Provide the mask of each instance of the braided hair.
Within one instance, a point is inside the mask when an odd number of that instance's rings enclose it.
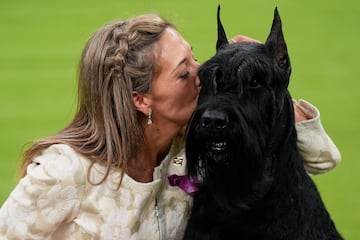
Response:
[[[136,156],[143,143],[143,130],[139,120],[139,114],[134,107],[132,97],[133,90],[144,94],[150,91],[152,79],[159,73],[159,67],[156,63],[158,50],[157,42],[167,27],[175,27],[169,22],[155,14],[147,14],[123,21],[117,21],[107,24],[96,31],[88,41],[83,51],[80,63],[78,82],[78,108],[74,118],[69,125],[55,135],[39,140],[30,147],[24,154],[21,172],[21,176],[26,175],[26,167],[31,163],[32,159],[44,149],[53,144],[60,143],[69,145],[76,151],[91,160],[91,164],[88,170],[88,180],[90,180],[90,171],[96,162],[105,165],[107,170],[102,179],[91,184],[101,184],[107,177],[112,167],[120,168],[126,170],[128,161]]]

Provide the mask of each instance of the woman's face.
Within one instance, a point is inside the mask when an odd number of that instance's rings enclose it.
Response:
[[[197,100],[200,89],[200,81],[197,75],[197,72],[199,65],[193,56],[192,49],[189,43],[185,41],[179,33],[174,29],[169,27],[165,31],[158,43],[160,53],[158,56],[158,63],[160,67],[160,74],[153,80],[151,90],[149,94],[151,101],[152,119],[154,123],[164,127],[169,124],[173,127],[182,127],[186,125],[197,104]]]

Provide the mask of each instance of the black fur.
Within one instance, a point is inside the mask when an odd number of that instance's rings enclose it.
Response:
[[[297,136],[294,124],[294,112],[291,97],[287,89],[291,70],[286,44],[283,36],[281,22],[277,9],[275,9],[272,27],[265,44],[253,43],[237,43],[229,44],[221,23],[218,10],[218,38],[216,55],[200,67],[199,72],[202,87],[197,108],[192,117],[187,134],[186,148],[188,173],[192,177],[201,177],[200,190],[194,196],[194,204],[185,234],[185,239],[197,240],[204,239],[289,240],[325,240],[342,239],[329,215],[313,182],[304,170],[303,161],[296,147]]]

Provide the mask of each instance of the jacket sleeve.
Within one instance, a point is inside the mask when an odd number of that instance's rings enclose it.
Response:
[[[309,175],[313,175],[327,172],[333,168],[341,161],[341,157],[340,153],[338,149],[334,143],[327,134],[324,129],[321,123],[320,118],[320,113],[318,109],[314,106],[308,102],[304,100],[300,100],[296,103],[310,119],[305,121],[297,122],[295,125],[297,132],[298,137],[297,144],[298,149],[302,157],[303,155],[305,168]]]
[[[32,163],[28,166],[26,176],[22,178],[3,205],[0,210],[0,239],[44,239],[49,237],[57,228],[62,223],[71,221],[78,212],[85,185],[83,168],[80,162],[75,159],[74,151],[65,145],[53,145],[39,156],[34,159]]]

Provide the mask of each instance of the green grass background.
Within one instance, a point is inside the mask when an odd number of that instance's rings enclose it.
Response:
[[[87,39],[97,28],[114,19],[120,19],[148,12],[157,13],[176,23],[178,29],[192,45],[196,56],[201,63],[214,53],[216,34],[216,22],[215,15],[218,2],[222,7],[222,21],[229,36],[244,34],[264,41],[270,29],[274,7],[278,6],[283,23],[283,29],[291,57],[293,70],[290,87],[293,97],[307,99],[321,109],[321,119],[327,131],[341,151],[343,160],[339,166],[327,174],[313,177],[317,184],[327,207],[337,226],[346,239],[360,239],[360,197],[359,178],[360,162],[358,158],[360,128],[358,123],[360,116],[359,102],[360,98],[359,84],[360,2],[356,0],[333,1],[293,0],[193,0],[132,0],[100,1],[88,0],[84,1],[68,0],[57,1],[43,0],[9,0],[0,2],[0,206],[16,183],[20,156],[24,144],[35,139],[52,134],[61,128],[72,118],[76,103],[76,79],[78,62],[83,47]]]

